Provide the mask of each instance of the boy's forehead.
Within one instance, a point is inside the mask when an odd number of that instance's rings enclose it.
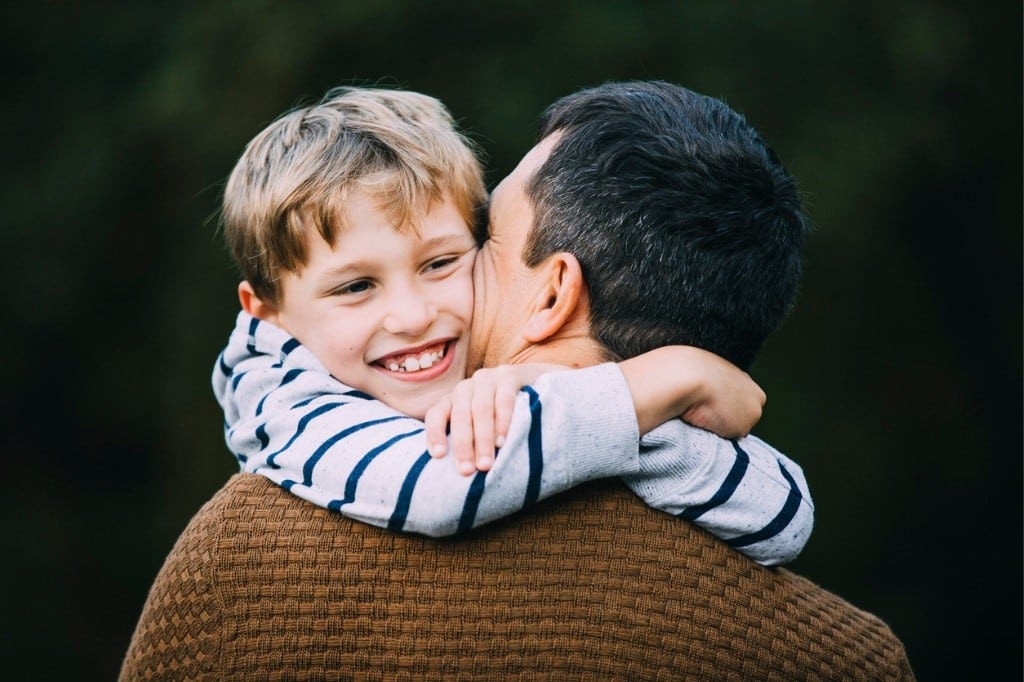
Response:
[[[336,241],[355,227],[388,228],[401,235],[419,240],[423,239],[423,224],[432,216],[442,214],[458,217],[457,227],[465,229],[467,233],[472,234],[472,227],[457,203],[447,195],[440,198],[426,197],[413,205],[382,192],[375,193],[361,188],[339,193],[328,214],[322,217],[331,223],[326,232],[333,238],[327,241]],[[456,220],[450,220],[447,224],[456,227]],[[313,234],[307,230],[306,239],[313,238]]]
[[[369,222],[380,227],[387,226],[400,234],[418,236],[423,219],[430,213],[436,202],[426,199],[411,203],[397,197],[390,197],[386,194],[374,194],[363,192],[341,205],[341,229],[354,224],[358,221]]]
[[[318,220],[328,223],[326,232],[337,236],[357,225],[371,224],[382,227],[387,226],[402,234],[415,230],[429,210],[421,205],[417,206],[391,198],[384,192],[373,193],[359,188],[337,190],[322,207],[309,207],[305,212],[309,214],[317,214]],[[303,221],[309,224],[317,221]]]

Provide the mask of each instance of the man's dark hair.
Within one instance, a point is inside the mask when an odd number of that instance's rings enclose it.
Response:
[[[536,214],[522,258],[532,268],[553,252],[570,252],[580,261],[591,299],[591,335],[618,357],[631,357],[661,345],[684,344],[703,347],[746,369],[769,333],[777,327],[793,306],[801,273],[801,255],[806,225],[795,183],[776,156],[744,118],[719,100],[664,82],[611,83],[574,93],[553,103],[542,116],[539,139],[560,131],[561,138],[526,188]]]

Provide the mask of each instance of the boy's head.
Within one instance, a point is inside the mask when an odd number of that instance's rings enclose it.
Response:
[[[664,82],[612,83],[572,94],[553,103],[541,118],[540,141],[559,133],[550,154],[525,183],[534,218],[523,252],[524,265],[533,267],[555,252],[570,252],[580,261],[590,294],[591,336],[618,357],[630,357],[664,344],[698,345],[746,368],[768,334],[778,326],[793,304],[801,271],[801,254],[806,226],[795,182],[754,129],[725,103]]]
[[[344,87],[330,90],[319,103],[294,110],[278,118],[250,141],[228,179],[223,198],[222,223],[227,243],[242,276],[262,300],[276,304],[280,297],[279,281],[283,272],[298,273],[306,263],[308,241],[315,232],[330,245],[347,221],[347,201],[360,192],[373,198],[398,230],[414,225],[436,201],[451,200],[473,232],[481,228],[477,213],[487,200],[481,167],[471,143],[455,129],[451,115],[439,100],[419,93],[384,89]]]
[[[369,393],[400,410],[418,417],[465,376],[465,347],[473,306],[472,269],[477,241],[476,214],[487,203],[480,165],[469,142],[457,131],[447,110],[435,99],[417,93],[375,89],[343,88],[329,92],[319,104],[296,110],[275,121],[250,142],[229,178],[224,197],[223,220],[225,235],[244,278],[238,290],[245,311],[284,328],[306,346],[337,379]]]

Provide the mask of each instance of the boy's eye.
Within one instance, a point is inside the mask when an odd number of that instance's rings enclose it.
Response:
[[[458,257],[446,257],[444,258],[440,258],[430,262],[426,267],[427,270],[433,271],[442,270],[454,263],[458,260]]]
[[[372,288],[372,283],[365,280],[359,280],[340,287],[333,292],[336,295],[347,295],[363,293]]]

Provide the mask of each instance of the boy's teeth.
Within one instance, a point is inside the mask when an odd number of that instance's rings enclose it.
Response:
[[[410,355],[403,359],[400,363],[393,359],[387,362],[387,367],[390,371],[401,372],[413,372],[428,368],[442,359],[445,354],[445,348],[443,345],[439,350],[424,352],[418,355]]]

